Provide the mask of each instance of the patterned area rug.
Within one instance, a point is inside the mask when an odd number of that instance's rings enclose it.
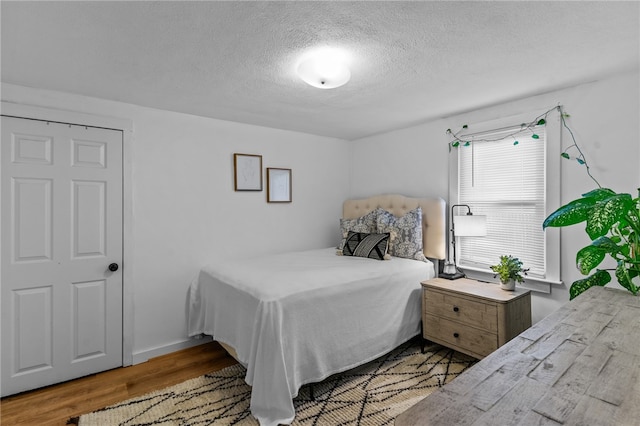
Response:
[[[311,388],[305,385],[294,400],[296,412],[295,425],[392,425],[395,417],[439,387],[450,381],[475,363],[475,359],[438,345],[427,346],[425,353],[421,353],[419,340],[414,339],[391,352],[360,367],[329,377],[322,382],[313,385],[313,400],[310,394]],[[257,421],[249,412],[250,393],[251,389],[244,381],[245,369],[238,364],[213,373],[205,375],[168,388],[122,402],[95,412],[81,416],[77,421],[80,426],[126,425],[131,426],[154,425],[258,425]]]

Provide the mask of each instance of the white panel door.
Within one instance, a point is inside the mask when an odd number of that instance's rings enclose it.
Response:
[[[122,366],[122,237],[122,131],[2,116],[0,161],[1,167],[1,250],[1,394],[4,396]]]

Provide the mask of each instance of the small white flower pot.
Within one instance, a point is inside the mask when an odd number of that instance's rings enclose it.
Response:
[[[511,279],[505,283],[501,282],[500,286],[501,288],[502,289],[508,291],[514,291],[515,289],[515,280]]]

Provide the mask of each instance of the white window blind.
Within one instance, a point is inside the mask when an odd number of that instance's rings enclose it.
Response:
[[[528,129],[513,128],[473,135],[469,146],[459,145],[458,150],[458,204],[470,204],[473,214],[487,215],[487,237],[460,237],[457,242],[459,266],[486,269],[498,262],[501,255],[512,255],[520,259],[529,271],[529,276],[544,278],[546,273],[545,254],[545,236],[542,226],[545,216],[545,176],[546,138],[544,125]],[[460,209],[455,215],[464,214],[466,210]],[[532,134],[537,134],[538,138],[532,138]]]

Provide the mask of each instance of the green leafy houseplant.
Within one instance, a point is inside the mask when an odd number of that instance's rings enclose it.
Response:
[[[518,283],[522,283],[524,280],[524,276],[528,270],[523,268],[523,263],[517,258],[510,255],[501,255],[499,264],[490,266],[491,270],[495,272],[497,277],[498,275],[501,282],[505,285],[509,280],[513,280]]]
[[[640,198],[634,198],[628,193],[617,193],[607,188],[599,188],[589,192],[561,207],[544,220],[543,228],[571,226],[586,221],[586,232],[592,241],[591,244],[579,250],[576,256],[576,264],[582,275],[588,275],[609,255],[616,263],[616,267],[612,269],[619,284],[636,296],[640,288],[631,280],[640,275]],[[573,282],[570,288],[570,299],[574,298],[591,287],[605,285],[611,281],[611,273],[606,269],[596,269],[595,273],[586,278]]]

